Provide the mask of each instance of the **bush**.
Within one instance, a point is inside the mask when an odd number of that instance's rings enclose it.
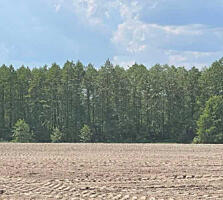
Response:
[[[92,138],[92,133],[89,127],[90,126],[84,125],[80,132],[80,141],[83,142],[91,142]]]
[[[31,131],[29,126],[24,120],[20,119],[16,122],[16,123],[14,127],[13,128],[13,141],[16,142],[26,143],[27,142],[32,142],[33,140],[33,132]]]
[[[63,141],[63,134],[58,128],[54,128],[52,132],[50,138],[51,136],[51,141],[54,143],[58,143]]]
[[[193,144],[200,144],[201,142],[200,138],[201,137],[197,136],[193,139]]]

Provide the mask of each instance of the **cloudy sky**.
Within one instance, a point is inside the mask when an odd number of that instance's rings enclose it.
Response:
[[[149,67],[157,63],[166,64],[172,64],[189,68],[194,65],[198,67],[207,66],[223,56],[223,0],[129,0],[15,0],[0,0],[0,64],[11,64],[18,66],[23,64],[31,66],[39,66],[55,62],[62,64],[67,60],[80,60],[85,64],[91,62],[97,67],[101,66],[108,57],[115,64],[119,64],[125,67],[135,62],[144,64]]]

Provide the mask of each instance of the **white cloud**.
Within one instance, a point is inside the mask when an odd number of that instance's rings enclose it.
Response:
[[[137,20],[131,20],[133,21],[128,20],[130,21],[125,22],[122,24],[118,25],[118,28],[116,32],[114,32],[113,37],[111,40],[113,43],[120,47],[120,45],[128,51],[128,52],[133,53],[139,52],[145,50],[146,46],[147,46],[145,42],[146,38],[147,30],[147,26]]]
[[[113,58],[114,63],[118,62],[125,64],[133,63],[136,61],[151,65],[157,62],[179,65],[191,66],[194,63],[198,65],[202,65],[205,63],[210,63],[210,61],[220,56],[223,51],[222,42],[223,44],[223,28],[215,28],[200,24],[178,25],[164,25],[147,23],[141,19],[143,10],[146,6],[148,12],[152,9],[156,9],[160,4],[165,2],[167,0],[149,0],[145,1],[139,0],[72,0],[74,11],[78,17],[92,27],[103,32],[106,29],[112,43],[116,49],[116,53]]]
[[[146,3],[142,1],[136,0],[131,1],[125,0],[72,0],[73,4],[75,13],[77,13],[80,18],[85,19],[88,24],[93,25],[107,25],[107,23],[113,24],[113,20],[114,20],[111,16],[120,18],[119,19],[119,21],[124,20],[124,21],[134,19],[138,19],[139,17],[140,11],[142,10],[143,6],[144,5],[148,4],[149,6],[153,6],[158,2],[164,0],[150,0]],[[111,19],[108,22],[107,19]],[[118,22],[117,26],[120,23]]]
[[[209,52],[188,51],[174,51],[168,50],[170,51],[166,51],[165,54],[168,55],[168,62],[166,62],[170,65],[185,66],[187,67],[188,66],[190,67],[195,66],[199,68],[203,68],[204,67],[209,63],[214,61],[213,58],[219,58],[223,55],[223,51]]]
[[[131,9],[131,5],[125,3],[124,11],[120,12],[123,19],[123,22],[118,25],[117,30],[113,31],[112,43],[117,47],[116,50],[120,53],[115,56],[121,62],[122,57],[126,62],[128,58],[132,60],[146,64],[155,64],[155,62],[159,62],[178,65],[191,66],[195,64],[199,66],[209,63],[211,59],[221,56],[223,49],[221,45],[223,42],[223,28],[214,28],[201,24],[177,25],[168,25],[150,24],[142,21],[139,17],[142,7],[136,4],[135,9]],[[215,49],[216,45],[221,49]],[[154,62],[154,58],[158,59]]]
[[[122,1],[117,1],[119,2],[118,6],[121,17],[125,20],[136,20],[140,17],[139,16],[140,11],[142,8],[139,2],[137,1],[132,1],[131,3],[131,1],[127,3],[128,2],[123,3]]]
[[[61,8],[61,4],[56,4],[54,5],[56,12],[60,12],[59,11]]]
[[[52,4],[56,12],[59,12],[64,4],[65,4],[64,0],[48,0],[50,4]]]
[[[107,3],[103,0],[73,0],[73,2],[75,13],[77,13],[80,18],[81,18],[91,25],[95,26],[95,25],[99,26],[104,25],[104,19],[105,17],[109,18],[110,14],[108,10],[108,8],[106,8]]]
[[[111,41],[118,46],[122,45],[127,51],[131,52],[135,52],[139,51],[146,50],[145,46],[152,46],[158,48],[163,47],[164,49],[170,46],[174,46],[174,44],[178,43],[185,47],[189,45],[192,41],[196,45],[203,42],[203,39],[211,37],[212,39],[219,40],[219,46],[223,40],[223,28],[213,28],[203,25],[199,24],[195,24],[178,26],[164,26],[156,24],[148,24],[141,21],[137,19],[132,19],[134,20],[129,20],[125,21],[121,24],[119,24],[117,30],[113,32],[113,37]],[[137,47],[134,49],[130,48],[132,47]],[[210,41],[207,41],[207,46]],[[205,46],[204,42],[202,45]]]
[[[191,36],[201,35],[202,33],[202,29],[206,28],[204,26],[199,24],[195,24],[180,26],[164,26],[153,24],[152,26],[157,29],[165,31],[167,34],[180,35],[193,35]]]

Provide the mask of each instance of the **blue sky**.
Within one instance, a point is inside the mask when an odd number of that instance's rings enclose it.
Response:
[[[31,67],[38,66],[55,62],[62,64],[67,60],[81,61],[85,64],[92,63],[97,67],[100,67],[108,57],[115,64],[119,64],[125,67],[129,66],[136,62],[144,64],[149,67],[157,63],[189,67],[195,66],[199,67],[208,66],[214,61],[223,57],[223,0],[217,0],[122,0],[37,0],[33,1],[27,0],[0,0],[0,64],[12,64],[17,67],[23,64]]]

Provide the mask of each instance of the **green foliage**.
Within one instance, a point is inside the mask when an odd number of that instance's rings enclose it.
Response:
[[[51,136],[51,140],[54,144],[55,143],[63,142],[63,137],[64,137],[62,132],[57,128],[54,128],[52,132],[50,138]]]
[[[193,142],[193,144],[201,144],[202,143],[200,138],[201,137],[198,136],[194,137]]]
[[[216,135],[210,140],[214,143],[220,143],[221,139],[221,135],[217,125],[222,123],[216,120],[208,121],[210,114],[207,117],[203,111],[207,100],[212,97],[222,95],[223,91],[223,59],[215,62],[208,68],[201,71],[194,67],[188,70],[183,67],[178,67],[158,64],[150,68],[136,63],[126,70],[120,66],[114,66],[108,59],[101,68],[96,68],[91,64],[85,66],[79,61],[75,63],[72,61],[67,61],[62,68],[54,62],[51,66],[46,66],[31,69],[23,66],[17,69],[4,65],[0,67],[0,138],[7,141],[12,140],[13,125],[20,119],[24,119],[35,133],[34,137],[36,142],[77,142],[81,141],[85,142],[161,142],[170,141],[184,143],[191,143],[196,134],[198,124],[196,120],[204,121],[203,124],[215,124],[208,131],[208,135]],[[195,143],[204,143],[207,133],[198,135],[194,140]],[[88,128],[84,125],[87,124]]]
[[[84,125],[80,131],[80,141],[83,142],[91,142],[92,138],[92,133],[88,125]]]
[[[197,131],[198,136],[194,139],[194,143],[223,143],[223,96],[212,96],[206,103],[205,109],[204,110],[200,116],[199,120],[197,121],[198,129],[198,133]]]
[[[16,123],[14,127],[13,128],[13,141],[15,142],[19,142],[23,143],[32,142],[33,140],[33,133],[30,129],[29,125],[23,120],[19,119]]]

